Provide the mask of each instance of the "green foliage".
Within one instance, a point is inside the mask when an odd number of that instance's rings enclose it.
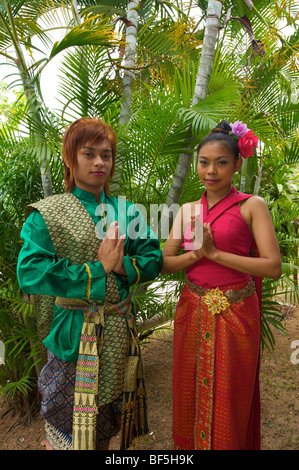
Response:
[[[25,93],[16,95],[16,102],[11,105],[5,100],[5,88],[0,107],[6,114],[6,122],[0,128],[0,309],[1,339],[6,345],[6,364],[0,368],[0,382],[2,393],[18,407],[28,407],[32,391],[35,400],[38,348],[32,308],[19,290],[16,275],[17,258],[21,244],[20,237],[26,204],[44,197],[40,174],[41,164],[51,173],[53,193],[64,191],[61,158],[61,140],[66,124],[81,116],[99,116],[114,126],[118,135],[118,152],[117,165],[121,166],[122,180],[116,182],[117,193],[146,206],[165,202],[180,153],[193,153],[200,139],[222,119],[244,121],[260,139],[260,144],[253,158],[248,159],[242,171],[235,179],[236,188],[260,195],[266,200],[272,216],[283,259],[283,277],[278,281],[265,279],[263,283],[262,328],[262,346],[274,348],[273,327],[282,332],[281,304],[276,299],[298,302],[298,161],[299,155],[298,132],[298,74],[295,64],[298,51],[298,32],[283,40],[278,21],[282,19],[294,25],[296,12],[293,1],[255,0],[253,10],[248,9],[243,0],[223,2],[223,19],[230,6],[232,16],[220,33],[207,98],[192,107],[196,74],[202,48],[203,26],[187,15],[193,10],[181,10],[182,2],[144,0],[139,10],[139,25],[130,121],[124,128],[118,125],[119,112],[122,105],[123,43],[127,2],[123,0],[77,0],[81,17],[80,22],[67,1],[0,1],[0,54],[14,65],[17,79],[11,88],[22,87]],[[161,277],[153,283],[132,290],[141,339],[147,338],[162,321],[172,319],[184,278],[184,272]],[[40,87],[40,73],[47,74],[46,64],[63,52],[58,97],[62,108],[61,115],[45,106]],[[197,178],[195,155],[180,196],[180,203],[199,199],[204,189]],[[49,34],[56,29],[66,31],[61,40],[53,43]],[[199,6],[205,19],[208,0],[197,0],[189,6]],[[247,29],[235,18],[248,17]],[[36,51],[42,52],[42,58],[34,59]],[[36,36],[42,45],[35,46]],[[249,24],[252,28],[252,37],[248,32]],[[258,43],[262,49],[253,48]]]
[[[63,113],[64,119],[72,121],[79,116],[100,116],[104,118],[110,113],[109,120],[111,124],[115,124],[115,117],[119,114],[121,91],[121,83],[118,76],[115,76],[114,70],[109,60],[106,49],[102,47],[86,46],[84,49],[78,48],[67,53],[62,64],[61,73],[62,80],[59,89],[63,106]],[[115,116],[110,114],[115,107]],[[106,74],[101,72],[106,69]]]

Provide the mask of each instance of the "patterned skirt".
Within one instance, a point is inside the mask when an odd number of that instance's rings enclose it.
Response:
[[[41,415],[45,420],[46,446],[47,450],[72,450],[72,435],[73,413],[74,396],[76,373],[76,364],[62,360],[48,350],[48,362],[42,370],[38,382],[40,392],[42,396]],[[107,444],[111,438],[119,431],[119,425],[123,399],[121,394],[119,398],[110,403],[100,406],[97,418],[97,430],[96,447],[99,449]]]
[[[219,289],[207,291],[187,281],[184,287],[176,310],[174,328],[173,408],[173,431],[174,445],[176,449],[221,450],[237,450],[259,448],[260,424],[258,377],[259,368],[260,328],[260,311],[258,299],[252,283],[244,282]],[[256,443],[252,443],[250,432],[256,436]]]

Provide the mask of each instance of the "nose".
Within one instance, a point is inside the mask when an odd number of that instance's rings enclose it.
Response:
[[[104,162],[100,154],[97,154],[95,158],[95,161],[94,162],[96,166],[103,166],[104,164]]]
[[[212,163],[208,166],[207,171],[207,173],[210,174],[215,174],[216,170],[216,168],[214,164]]]

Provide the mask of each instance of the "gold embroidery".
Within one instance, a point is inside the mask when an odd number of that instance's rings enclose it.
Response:
[[[140,280],[140,273],[136,265],[136,259],[134,258],[132,258],[133,264],[136,270],[137,274],[137,279],[136,284],[138,284]]]
[[[252,278],[247,285],[243,288],[239,290],[228,290],[224,293],[222,293],[228,300],[230,304],[233,303],[239,303],[248,297],[255,293],[255,283]],[[186,282],[187,288],[199,296],[205,296],[206,294],[211,292],[211,290],[202,288],[202,287],[194,284],[188,280]]]
[[[210,292],[207,292],[203,298],[205,303],[208,307],[208,309],[213,315],[218,314],[223,310],[225,310],[230,304],[227,298],[219,288],[218,287],[210,290]]]
[[[87,300],[91,299],[90,298],[91,282],[91,273],[89,267],[85,262],[84,265],[88,274],[89,278],[88,278],[86,290],[87,294]]]
[[[108,231],[108,227],[106,218],[105,214],[104,207],[103,203],[101,203],[103,216],[104,217],[104,221],[106,229],[106,235]]]

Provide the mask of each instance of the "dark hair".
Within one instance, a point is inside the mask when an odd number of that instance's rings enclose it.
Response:
[[[92,144],[96,142],[100,142],[107,139],[111,143],[113,163],[110,176],[110,180],[112,180],[115,168],[116,142],[116,137],[113,128],[100,119],[98,118],[83,117],[72,123],[67,130],[63,138],[62,154],[64,166],[64,176],[65,190],[70,191],[75,187],[74,174],[74,170],[77,165],[77,152],[84,144],[88,143]],[[108,180],[104,187],[105,194],[109,194],[110,189]]]
[[[237,140],[230,134],[231,128],[227,121],[223,120],[213,129],[211,131],[201,142],[198,147],[197,151],[199,152],[202,146],[208,143],[213,142],[220,142],[227,147],[234,156],[236,160],[238,159],[240,154]]]

